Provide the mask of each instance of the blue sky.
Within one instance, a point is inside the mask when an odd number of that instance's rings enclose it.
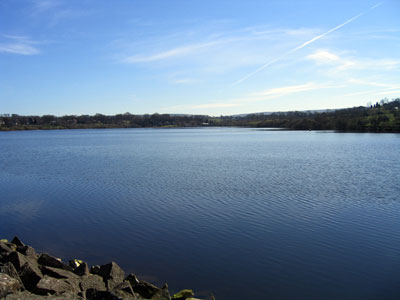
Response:
[[[180,113],[222,115],[254,112],[353,107],[386,98],[400,97],[400,0],[389,0],[380,2],[367,0],[357,1],[234,1],[183,0],[179,1],[91,0],[0,0],[0,113],[64,115],[68,114],[167,113]]]

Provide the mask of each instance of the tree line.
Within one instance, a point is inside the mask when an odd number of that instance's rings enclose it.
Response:
[[[229,126],[271,128],[282,128],[294,130],[328,130],[370,132],[400,132],[400,98],[390,100],[384,99],[371,105],[321,112],[302,112],[298,111],[286,112],[278,112],[269,114],[259,113],[237,116],[223,116],[215,117],[204,115],[188,115],[154,114],[136,115],[128,113],[110,116],[101,114],[89,115],[78,115],[55,116],[51,115],[35,116],[22,116],[15,114],[8,115],[6,114],[0,115],[0,130],[58,129],[109,128],[132,128],[155,127],[187,127],[210,126]]]

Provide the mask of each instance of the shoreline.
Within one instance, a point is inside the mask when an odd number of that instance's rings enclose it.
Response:
[[[175,294],[171,295],[167,284],[160,288],[148,282],[139,279],[133,274],[125,275],[124,271],[114,262],[89,267],[87,263],[78,259],[71,260],[67,263],[46,253],[36,253],[35,249],[23,243],[17,236],[10,242],[5,239],[0,239],[0,298],[10,300],[24,299],[25,300],[34,299],[38,300],[42,299],[105,300],[143,300],[147,299],[156,300],[215,300],[213,294],[204,299],[196,298],[192,290],[188,289],[182,290]]]
[[[142,127],[79,127],[71,128],[67,127],[57,128],[48,128],[50,127],[42,128],[25,128],[11,128],[13,127],[8,128],[0,127],[0,132],[15,132],[34,131],[38,131],[79,130],[98,130],[121,129],[158,129],[162,130],[171,129],[189,129],[212,128],[235,128],[252,129],[268,131],[302,131],[323,132],[346,133],[363,133],[386,134],[396,134],[400,133],[400,131],[392,130],[394,131],[385,131],[363,130],[352,130],[318,129],[299,129],[279,127],[265,127],[243,126],[232,126],[214,125],[209,126],[164,126]]]

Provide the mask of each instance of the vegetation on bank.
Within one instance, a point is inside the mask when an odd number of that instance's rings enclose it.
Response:
[[[11,130],[54,129],[117,128],[175,127],[222,126],[256,127],[263,128],[282,128],[296,130],[327,130],[373,132],[400,132],[400,97],[391,101],[384,99],[366,107],[363,106],[322,112],[303,112],[295,111],[289,112],[259,113],[236,116],[226,116],[214,117],[203,115],[172,115],[168,114],[136,115],[128,113],[111,116],[97,114],[93,116],[85,115],[78,116],[74,115],[68,115],[59,117],[51,115],[38,116],[0,115],[0,130],[4,131]]]

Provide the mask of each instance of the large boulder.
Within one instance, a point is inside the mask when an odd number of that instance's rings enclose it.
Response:
[[[163,288],[158,288],[158,287],[152,284],[145,281],[139,281],[135,275],[131,274],[125,279],[130,282],[131,285],[134,292],[135,293],[139,295],[143,298],[145,299],[160,300],[171,300],[170,295],[168,290],[168,286],[166,285],[165,284]]]
[[[10,253],[3,259],[6,262],[10,262],[13,264],[17,271],[20,271],[23,265],[28,262],[27,257],[18,252],[14,251]]]
[[[0,273],[0,298],[4,298],[7,295],[15,292],[20,290],[22,287],[19,281],[16,279],[6,274],[2,273]]]
[[[7,295],[5,299],[8,300],[44,300],[42,299],[51,300],[83,300],[84,298],[69,292],[66,292],[60,295],[55,295],[57,294],[47,296],[45,297],[40,295],[36,295],[26,291],[22,292],[19,292]]]
[[[74,273],[79,276],[83,276],[87,275],[86,276],[90,274],[89,271],[89,270],[88,266],[86,262],[82,262],[76,269],[75,267]]]
[[[72,272],[73,270],[74,269],[70,266],[62,262],[61,260],[49,255],[50,254],[44,253],[43,253],[39,256],[38,261],[38,263],[43,266],[45,266],[57,268]]]
[[[116,286],[124,281],[124,272],[115,262],[111,262],[111,263],[100,266],[99,275],[104,278],[103,279],[105,283],[108,290],[112,290]]]
[[[125,281],[116,286],[113,290],[115,290],[113,291],[119,290],[123,291],[132,295],[135,295],[135,293],[134,293],[131,285],[130,282],[125,280]]]
[[[86,299],[91,300],[138,300],[142,298],[137,298],[137,297],[125,292],[120,290],[112,291],[99,291],[92,289],[88,289],[86,292]]]
[[[105,291],[107,290],[104,282],[102,277],[95,275],[90,274],[90,275],[80,277],[80,281],[79,285],[81,290],[84,292],[86,292],[86,290],[91,289],[99,291]]]
[[[70,292],[76,294],[78,293],[74,287],[63,279],[58,279],[45,275],[38,283],[34,292],[36,294],[42,295],[55,294],[59,295],[66,292]]]
[[[21,280],[19,275],[13,264],[10,262],[5,263],[7,264],[1,265],[0,266],[0,273],[6,274],[7,275],[19,281],[21,285],[22,289],[24,289],[24,286],[22,280]]]
[[[17,246],[25,246],[25,245],[16,235],[11,242],[13,244]]]
[[[79,276],[75,274],[72,272],[61,269],[45,266],[41,266],[41,270],[44,275],[47,275],[54,278],[61,279],[68,279],[79,280]]]
[[[43,278],[43,276],[39,268],[35,263],[31,261],[27,261],[21,268],[19,272],[19,275],[24,285],[27,290],[32,291],[36,288],[37,283]]]
[[[33,248],[29,246],[17,246],[17,248],[16,248],[18,252],[26,256],[33,257],[31,258],[36,259],[38,258],[34,248]]]
[[[0,241],[0,255],[4,257],[5,256],[14,251],[11,246],[7,243],[9,242]]]

